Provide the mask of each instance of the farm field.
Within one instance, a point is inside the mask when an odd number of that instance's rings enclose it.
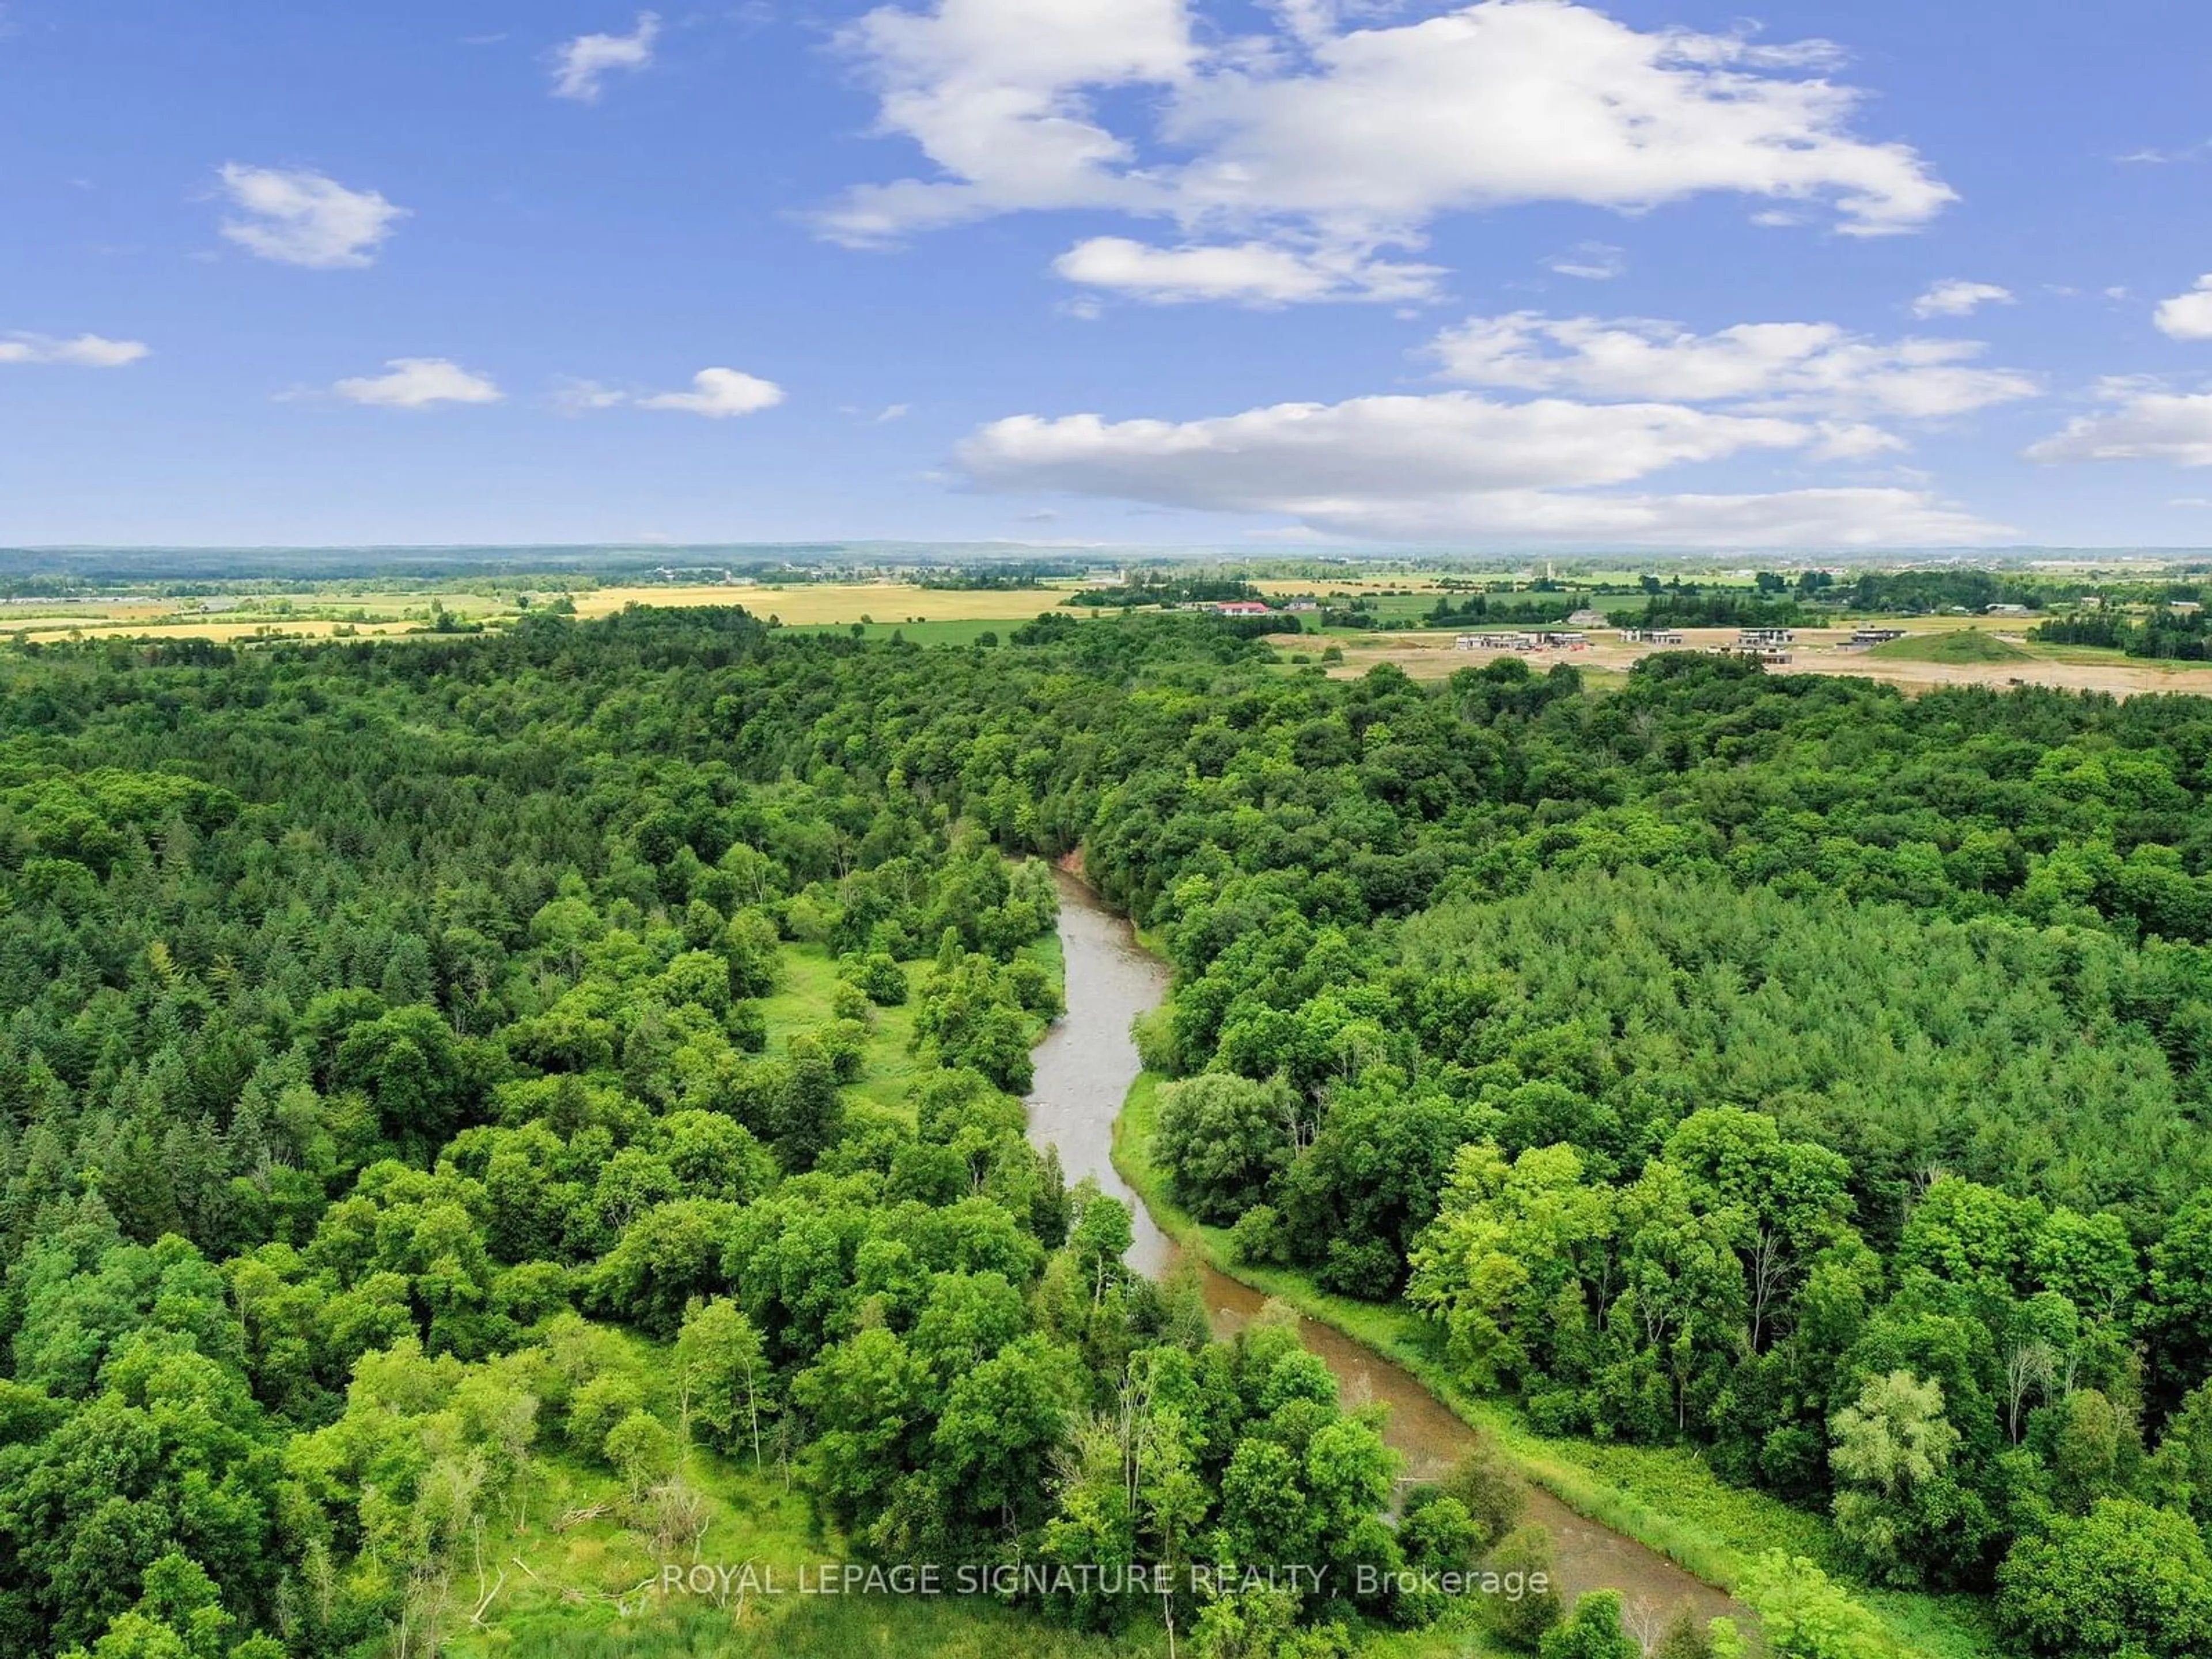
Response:
[[[1957,685],[2034,685],[2124,696],[2180,691],[2212,692],[2212,664],[2129,659],[2117,652],[2035,644],[2024,639],[2018,619],[1948,618],[1905,619],[1891,624],[1908,630],[1907,651],[1851,647],[1850,628],[1797,629],[1791,663],[1770,665],[1770,672],[1865,678],[1917,690]],[[1457,650],[1449,630],[1425,630],[1417,634],[1332,632],[1324,642],[1315,635],[1286,634],[1270,637],[1280,650],[1312,654],[1327,643],[1340,647],[1344,659],[1328,667],[1334,678],[1356,678],[1382,662],[1395,665],[1415,679],[1437,679],[1503,656],[1522,655],[1539,672],[1558,661],[1607,675],[1622,673],[1641,659],[1665,650],[1729,650],[1738,635],[1735,629],[1686,629],[1680,647],[1620,642],[1610,630],[1591,630],[1592,643],[1583,651]],[[1919,643],[1968,630],[1984,634],[2019,655],[2006,656]]]
[[[733,584],[689,587],[643,586],[604,587],[575,597],[578,613],[589,617],[610,614],[633,604],[672,607],[739,605],[765,620],[772,617],[788,626],[872,623],[889,626],[909,622],[982,621],[1024,621],[1060,605],[1079,584],[1015,589],[928,589],[908,583],[884,581],[858,583]]]
[[[228,599],[205,605],[199,599],[29,601],[0,609],[0,634],[43,644],[109,634],[131,638],[240,640],[268,632],[298,637],[328,637],[342,624],[367,635],[423,629],[440,609],[459,623],[507,623],[526,613],[514,592],[456,592],[429,589],[410,592],[312,592]],[[791,627],[864,624],[881,637],[906,624],[971,624],[969,636],[994,623],[1018,623],[1061,605],[1076,584],[1008,589],[938,589],[889,580],[846,583],[632,585],[580,587],[566,594],[579,616],[588,618],[612,614],[633,605],[685,608],[737,605]],[[532,599],[541,605],[564,596],[559,590],[535,589]],[[933,642],[966,642],[955,635],[933,637]]]

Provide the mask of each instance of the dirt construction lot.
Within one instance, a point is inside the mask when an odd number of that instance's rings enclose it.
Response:
[[[1937,663],[1882,658],[1849,646],[1849,629],[1799,629],[1789,664],[1770,664],[1770,672],[1842,675],[1876,679],[1916,691],[1951,685],[2040,685],[2075,690],[2100,691],[2123,697],[2148,692],[2212,694],[2212,665],[2131,660],[2077,652],[2036,653],[2023,660],[1986,663]],[[1733,647],[1735,629],[1684,629],[1681,647],[1620,643],[1610,632],[1592,634],[1590,645],[1583,650],[1458,650],[1447,632],[1374,635],[1371,641],[1342,641],[1345,661],[1329,666],[1334,677],[1356,676],[1382,662],[1394,663],[1415,678],[1443,678],[1462,667],[1480,665],[1503,656],[1520,656],[1538,673],[1561,661],[1588,669],[1621,672],[1654,651]],[[1285,650],[1311,653],[1316,647],[1314,637],[1285,635],[1273,641]]]

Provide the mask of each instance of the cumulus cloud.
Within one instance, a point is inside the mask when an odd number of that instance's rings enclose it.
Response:
[[[1615,489],[1674,465],[1759,453],[1818,453],[1834,434],[1814,423],[1656,404],[1588,404],[1550,398],[1510,404],[1455,392],[1358,398],[1332,405],[1292,403],[1192,422],[1019,416],[986,425],[961,444],[957,459],[972,482],[989,490],[1062,492],[1189,509],[1282,514],[1328,533],[1401,539],[1495,537],[1769,545],[1932,544],[1988,539],[2000,531],[1920,491],[1867,489],[1808,489],[1754,495],[1617,494]]]
[[[750,415],[775,406],[785,400],[785,391],[774,382],[728,368],[710,367],[695,374],[691,391],[671,392],[639,397],[634,400],[638,407],[690,413],[718,419]]]
[[[596,102],[601,95],[603,78],[613,71],[637,71],[651,65],[661,24],[657,13],[641,11],[630,34],[587,33],[566,42],[554,52],[553,95],[586,103]]]
[[[223,165],[218,175],[223,191],[241,216],[225,219],[221,227],[222,235],[260,258],[317,270],[370,265],[376,251],[407,212],[373,190],[351,190],[315,171],[254,167],[233,162]]]
[[[1223,300],[1261,307],[1328,300],[1394,302],[1422,301],[1434,297],[1438,266],[1375,260],[1345,249],[1299,249],[1259,241],[1159,248],[1122,237],[1100,236],[1081,242],[1055,260],[1054,270],[1072,282],[1155,303]]]
[[[151,348],[140,342],[108,339],[88,332],[67,339],[26,332],[16,332],[0,338],[0,364],[43,363],[104,368],[126,366],[149,356]]]
[[[1204,26],[1182,0],[936,0],[927,9],[878,7],[839,37],[878,94],[881,130],[918,144],[935,173],[857,187],[817,218],[824,234],[860,246],[988,216],[1030,210],[1097,209],[1174,222],[1182,240],[1159,257],[1255,241],[1362,261],[1386,246],[1417,247],[1439,215],[1517,203],[1563,200],[1632,213],[1701,193],[1729,192],[1801,206],[1828,205],[1846,233],[1870,234],[1914,229],[1954,198],[1907,145],[1863,139],[1852,131],[1860,94],[1829,78],[1837,54],[1826,43],[1767,46],[1742,35],[1637,30],[1574,0],[1482,0],[1436,17],[1362,27],[1328,0],[1277,0],[1277,33],[1261,40]],[[1133,88],[1146,94],[1102,107],[1101,95]],[[1344,298],[1340,284],[1297,297]]]
[[[2192,291],[2165,301],[2158,307],[2154,320],[2161,331],[2174,338],[2191,341],[2212,339],[2212,274],[2199,278]]]
[[[366,405],[411,410],[426,409],[446,404],[481,404],[500,401],[503,394],[490,379],[465,368],[449,359],[407,357],[387,361],[386,374],[340,380],[331,390],[341,399]]]
[[[1923,319],[1968,316],[1984,304],[2013,304],[2014,297],[2010,290],[1998,285],[1954,279],[1937,283],[1914,301],[1911,308],[1915,316]]]
[[[2212,466],[2212,394],[2182,394],[2129,379],[2106,381],[2100,389],[2109,407],[2075,420],[2060,433],[2029,447],[2027,459],[2046,464],[2134,460],[2161,461],[2185,467]]]
[[[1449,378],[1475,385],[1613,398],[1635,398],[1699,402],[1736,401],[1782,411],[1823,410],[1922,419],[1954,416],[2038,394],[2039,384],[2026,374],[1974,366],[1984,348],[1979,343],[1910,338],[1889,343],[1871,341],[1830,323],[1747,323],[1701,336],[1676,323],[1639,319],[1552,318],[1531,311],[1474,319],[1441,333],[1431,347]]]

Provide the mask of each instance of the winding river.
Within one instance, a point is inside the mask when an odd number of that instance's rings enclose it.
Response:
[[[1079,878],[1061,871],[1059,933],[1065,956],[1067,1012],[1035,1050],[1035,1085],[1029,1100],[1030,1135],[1038,1144],[1056,1146],[1070,1183],[1087,1176],[1131,1207],[1134,1237],[1127,1261],[1139,1271],[1158,1277],[1176,1265],[1180,1253],[1115,1168],[1111,1159],[1112,1125],[1141,1066],[1129,1029],[1133,1018],[1162,1002],[1169,987],[1168,968],[1139,945],[1128,923],[1109,912]],[[1528,1516],[1553,1532],[1557,1547],[1559,1586],[1568,1600],[1590,1588],[1619,1589],[1626,1603],[1664,1615],[1686,1600],[1702,1617],[1741,1611],[1729,1597],[1637,1541],[1581,1516],[1540,1487],[1530,1486]],[[1301,1339],[1331,1367],[1346,1401],[1380,1401],[1390,1407],[1385,1439],[1403,1455],[1407,1478],[1431,1479],[1443,1472],[1474,1440],[1474,1432],[1407,1372],[1324,1324],[1301,1318]],[[1212,1324],[1218,1334],[1231,1333],[1260,1310],[1263,1297],[1201,1261],[1200,1269]]]

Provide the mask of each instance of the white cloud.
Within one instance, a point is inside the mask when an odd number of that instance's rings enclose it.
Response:
[[[1989,539],[2000,531],[1918,490],[1807,489],[1754,495],[1610,494],[1666,467],[1763,452],[1818,452],[1837,434],[1814,424],[1654,404],[1592,405],[1548,398],[1508,405],[1462,392],[1362,398],[1338,404],[1286,404],[1188,422],[1024,416],[996,422],[974,433],[957,451],[962,469],[981,488],[1009,492],[1055,491],[1186,509],[1281,514],[1327,533],[1407,539],[1492,537],[1769,545],[1932,544]]]
[[[566,42],[554,52],[553,95],[587,103],[597,101],[602,93],[602,79],[611,71],[635,71],[651,65],[661,24],[657,14],[646,10],[638,14],[633,32],[627,35],[589,33]]]
[[[1911,304],[1912,315],[1924,319],[1940,317],[1959,317],[1969,315],[1984,304],[2012,304],[2015,298],[2010,290],[1997,285],[1950,278],[1936,283]]]
[[[446,358],[408,358],[388,360],[385,375],[339,380],[331,391],[342,399],[366,405],[415,410],[446,404],[482,404],[500,401],[503,394],[491,380],[466,369]]]
[[[622,406],[691,413],[712,418],[726,418],[752,414],[782,403],[786,394],[781,387],[770,381],[730,368],[713,367],[696,374],[690,391],[653,393],[632,391],[588,380],[574,379],[565,381],[552,395],[556,408],[565,413],[580,414]],[[905,405],[893,405],[876,418],[893,420],[905,412]]]
[[[2154,147],[2114,156],[2113,160],[2118,163],[2160,165],[2199,161],[2212,153],[2212,139],[2177,149],[2163,149]]]
[[[2124,460],[2155,460],[2187,467],[2212,466],[2212,394],[2183,395],[2132,380],[2112,380],[2100,388],[2112,406],[2102,412],[2075,419],[2063,431],[2028,447],[2027,459],[2047,464]]]
[[[1565,253],[1553,256],[1546,262],[1547,268],[1557,274],[1592,281],[1613,280],[1625,273],[1626,267],[1623,249],[1601,242],[1586,241]]]
[[[2173,338],[2191,341],[2212,339],[2212,274],[2199,278],[2191,292],[2163,301],[2155,312],[2154,321],[2160,331]]]
[[[884,407],[874,418],[874,423],[884,424],[903,419],[910,411],[910,405],[903,403],[894,403]]]
[[[20,331],[0,338],[0,364],[40,363],[105,368],[126,366],[149,356],[151,349],[141,342],[114,340],[88,333],[69,339]]]
[[[1914,339],[1878,343],[1827,323],[1747,323],[1701,337],[1674,323],[1638,319],[1551,319],[1532,311],[1469,320],[1441,334],[1431,347],[1449,378],[1471,384],[1613,398],[1658,398],[1692,402],[1742,401],[1756,407],[1791,412],[1814,410],[1916,418],[1940,418],[2038,394],[2037,382],[2023,374],[1972,366],[1984,348],[1978,343]]]
[[[691,413],[712,418],[724,418],[750,415],[781,404],[786,396],[781,387],[770,381],[727,368],[702,368],[693,378],[693,390],[640,396],[633,400],[637,407]]]
[[[1329,300],[1410,303],[1434,297],[1438,266],[1371,260],[1352,250],[1327,247],[1303,250],[1254,240],[1234,245],[1190,245],[1161,249],[1121,237],[1100,236],[1079,243],[1055,260],[1054,270],[1073,283],[1119,292],[1157,304],[1210,300],[1264,307]]]
[[[839,37],[878,93],[881,131],[914,140],[936,173],[856,188],[817,221],[825,235],[858,246],[886,242],[915,230],[1027,210],[1101,210],[1174,221],[1187,240],[1180,248],[1147,251],[1158,260],[1270,245],[1292,264],[1328,258],[1366,263],[1383,246],[1417,247],[1439,215],[1519,203],[1565,200],[1633,213],[1703,192],[1734,192],[1795,205],[1831,204],[1846,233],[1878,234],[1916,228],[1954,198],[1906,145],[1863,140],[1850,131],[1860,94],[1826,77],[1837,56],[1829,46],[1762,46],[1742,35],[1636,30],[1573,0],[1485,0],[1419,21],[1357,27],[1331,0],[1275,0],[1279,33],[1261,40],[1205,27],[1182,0],[936,0],[927,10],[880,6]],[[1259,285],[1277,298],[1345,298],[1344,286],[1273,272]],[[1105,111],[1098,95],[1130,88],[1146,91]],[[1253,284],[1226,282],[1226,298],[1250,301]]]
[[[352,191],[312,170],[258,167],[233,162],[219,169],[220,181],[233,207],[247,216],[224,220],[222,234],[260,258],[316,269],[368,266],[375,252],[409,210],[394,205],[376,191]]]
[[[571,378],[563,380],[552,395],[553,405],[562,413],[578,414],[618,406],[630,400],[630,393],[587,379]]]

